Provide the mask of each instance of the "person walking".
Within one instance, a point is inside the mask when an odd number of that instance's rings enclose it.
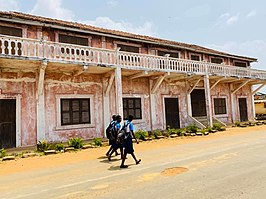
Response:
[[[121,128],[121,124],[120,124],[122,120],[122,117],[119,115],[117,115],[116,118],[116,123],[114,125],[114,134],[115,140],[112,144],[112,149],[108,156],[108,160],[111,161],[111,157],[113,153],[117,151],[118,148],[120,148],[121,158],[122,160],[123,156],[123,149],[121,143],[119,143],[117,142],[118,132],[119,132]]]
[[[110,147],[106,154],[107,157],[109,157],[109,155],[114,147],[117,145],[115,145],[116,143],[116,139],[114,129],[115,131],[116,119],[116,115],[113,115],[112,118],[112,120],[106,130],[106,134],[109,140],[109,143]],[[114,155],[119,155],[116,150],[115,152],[116,154]]]
[[[134,151],[132,139],[133,138],[135,139],[137,144],[139,144],[139,143],[134,133],[134,127],[132,122],[133,118],[133,116],[131,115],[128,116],[128,120],[124,125],[124,126],[126,129],[126,136],[123,147],[124,147],[124,155],[122,157],[122,161],[120,167],[121,168],[126,168],[129,166],[125,165],[125,162],[127,154],[131,154],[131,155],[135,161],[136,164],[139,164],[141,161],[141,159],[137,159],[134,153]]]

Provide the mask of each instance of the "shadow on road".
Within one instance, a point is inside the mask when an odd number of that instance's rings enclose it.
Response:
[[[106,159],[99,161],[102,163],[109,163],[117,161],[120,161],[122,159],[114,158],[110,160],[112,161],[109,161],[106,157]]]
[[[128,168],[120,168],[120,164],[119,166],[111,166],[107,169],[111,171],[121,170],[130,169],[130,167],[136,165],[134,164],[127,164],[128,166]]]

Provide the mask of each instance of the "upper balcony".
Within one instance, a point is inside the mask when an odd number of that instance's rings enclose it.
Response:
[[[37,40],[25,38],[20,38],[0,35],[0,57],[15,58],[38,60],[46,59],[46,60],[51,62],[72,63],[87,65],[114,67],[120,67],[131,70],[140,70],[162,72],[180,73],[187,74],[203,75],[228,77],[243,78],[266,81],[266,71],[258,70],[247,68],[223,65],[205,62],[188,60],[173,58],[162,56],[124,52],[117,50],[112,50],[100,48],[88,47],[62,43],[59,43],[41,40]]]

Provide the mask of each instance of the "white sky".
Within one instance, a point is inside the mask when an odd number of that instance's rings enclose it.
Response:
[[[16,11],[66,20],[81,22],[104,28],[121,30],[134,33],[148,35],[171,40],[200,45],[235,54],[258,58],[258,63],[253,63],[253,68],[266,70],[266,13],[265,9],[266,5],[266,1],[260,0],[254,0],[250,1],[242,0],[178,0],[63,0],[0,0],[0,10],[11,11]]]

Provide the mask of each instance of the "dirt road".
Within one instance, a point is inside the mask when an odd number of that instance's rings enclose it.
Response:
[[[260,198],[266,194],[266,125],[246,128],[235,128],[222,132],[201,137],[189,137],[150,141],[135,145],[136,155],[142,159],[141,165],[134,165],[132,158],[128,157],[127,163],[130,167],[124,170],[119,168],[120,161],[117,156],[110,163],[104,156],[108,147],[84,150],[79,152],[68,153],[49,156],[36,157],[0,163],[0,199],[25,198],[117,198],[121,197],[130,198],[242,198]]]

